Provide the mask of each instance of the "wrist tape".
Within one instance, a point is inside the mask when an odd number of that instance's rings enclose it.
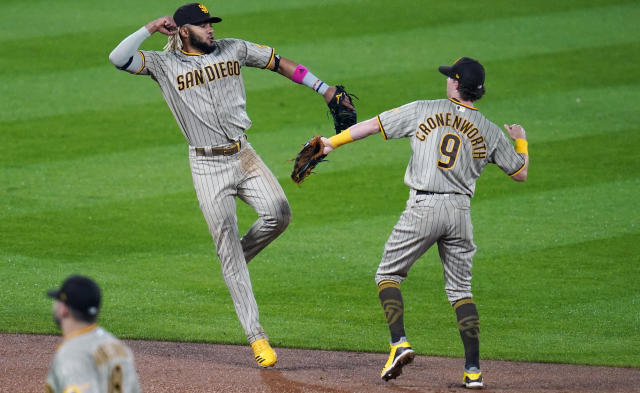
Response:
[[[332,136],[329,140],[334,149],[345,144],[349,143],[354,141],[354,140],[351,135],[350,128],[347,128],[347,129],[336,135]]]
[[[528,155],[528,144],[527,140],[520,138],[516,139],[515,140],[515,151],[518,153]]]
[[[298,65],[294,71],[291,77],[291,80],[295,82],[295,83],[302,84],[302,81],[309,71],[306,67],[302,65]]]
[[[329,86],[309,71],[306,67],[302,65],[298,65],[295,70],[291,77],[291,80],[297,83],[302,84],[312,89],[322,95],[325,93]]]

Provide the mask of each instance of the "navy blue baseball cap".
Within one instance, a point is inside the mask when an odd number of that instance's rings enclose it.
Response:
[[[441,66],[438,68],[441,73],[449,77],[458,81],[461,85],[471,89],[480,89],[483,87],[485,80],[485,72],[484,68],[477,60],[466,57],[462,57],[455,62],[452,66]]]
[[[189,3],[178,8],[174,13],[173,18],[177,26],[182,26],[186,24],[197,25],[204,23],[217,23],[223,20],[219,17],[212,17],[209,12],[206,6],[200,3]]]
[[[54,289],[47,291],[47,295],[86,315],[95,316],[98,314],[101,301],[101,292],[99,286],[91,279],[87,277],[76,275],[72,275],[67,278],[59,289]]]

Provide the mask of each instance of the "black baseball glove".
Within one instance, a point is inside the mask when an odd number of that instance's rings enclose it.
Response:
[[[357,98],[357,96],[347,93],[344,87],[345,86],[337,85],[336,90],[331,100],[329,101],[328,106],[334,121],[334,125],[336,133],[337,134],[351,126],[357,123],[357,114],[351,98],[353,97]],[[353,109],[345,105],[345,103],[352,105]]]
[[[321,136],[317,135],[305,143],[295,159],[294,167],[290,177],[297,185],[303,182],[305,178],[311,174],[313,169],[321,162],[323,162],[326,155],[323,153],[324,145],[321,139]]]

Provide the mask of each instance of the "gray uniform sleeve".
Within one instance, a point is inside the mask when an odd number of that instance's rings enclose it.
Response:
[[[238,56],[239,60],[243,66],[245,65],[250,67],[263,68],[267,68],[273,61],[275,53],[273,48],[242,40],[237,40],[236,38],[235,42],[238,48]]]
[[[492,125],[497,136],[497,141],[493,150],[489,153],[488,162],[496,164],[503,172],[510,176],[511,176],[519,172],[525,164],[525,158],[520,154],[515,152],[514,146],[503,132],[496,126]]]
[[[393,139],[407,137],[411,136],[415,132],[418,109],[420,103],[418,100],[393,109],[381,113],[378,117],[379,125],[384,138],[387,139]]]
[[[150,75],[152,76],[157,73],[162,65],[162,60],[160,54],[160,52],[154,51],[140,50],[139,52],[142,56],[142,65],[138,71],[131,72],[135,74],[146,75]]]

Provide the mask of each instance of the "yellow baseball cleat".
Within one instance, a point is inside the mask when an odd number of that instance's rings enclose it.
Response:
[[[482,372],[474,366],[472,370],[467,370],[465,369],[463,377],[463,382],[465,387],[469,389],[483,389],[483,383]]]
[[[277,357],[276,353],[270,345],[267,339],[263,338],[264,339],[259,339],[250,344],[252,348],[254,353],[255,359],[260,366],[265,368],[274,366],[277,361]]]
[[[412,362],[415,356],[415,353],[408,342],[404,342],[396,345],[390,345],[391,349],[389,357],[381,373],[381,378],[386,381],[397,378],[402,372],[402,368],[406,365]]]

